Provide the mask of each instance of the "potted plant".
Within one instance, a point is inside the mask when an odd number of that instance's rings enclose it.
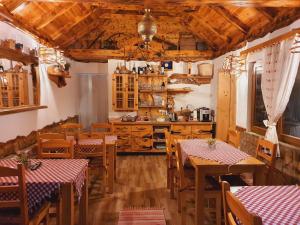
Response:
[[[209,138],[207,141],[207,142],[209,149],[215,149],[216,147],[216,139],[213,138]]]
[[[18,157],[17,161],[22,164],[23,164],[25,168],[29,168],[30,167],[30,163],[31,163],[27,153],[20,153],[18,156]]]

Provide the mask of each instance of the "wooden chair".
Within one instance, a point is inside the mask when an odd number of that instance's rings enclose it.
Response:
[[[175,179],[176,167],[176,160],[171,144],[171,137],[170,132],[166,129],[165,128],[164,135],[165,133],[166,147],[166,154],[167,172],[167,188],[170,189],[170,198],[172,198],[172,200],[175,196],[175,187],[176,183]]]
[[[236,225],[240,224],[247,225],[263,225],[261,217],[258,216],[249,212],[234,194],[230,192],[230,186],[228,182],[222,182],[221,187],[222,185],[222,192],[223,206],[225,222],[225,225]]]
[[[68,139],[72,139],[72,138],[77,141],[79,133],[81,132],[82,128],[81,124],[75,123],[65,123],[67,124],[62,124],[61,127],[62,132],[65,134],[67,140]]]
[[[240,146],[240,139],[238,131],[232,128],[229,128],[228,133],[228,144],[229,144],[237,148],[241,147]]]
[[[269,141],[263,139],[259,139],[257,143],[256,152],[256,158],[261,160],[265,162],[267,167],[267,174],[266,172],[267,181],[269,180],[269,176],[270,172],[274,166],[276,157],[276,153],[277,145],[272,143]],[[253,178],[250,174],[246,173],[248,174],[242,174],[243,178],[242,179],[240,175],[229,175],[221,176],[221,180],[223,181],[227,181],[231,186],[244,186],[248,185],[253,184]]]
[[[60,139],[63,140],[65,139],[65,135],[62,133],[42,133],[38,132],[37,136],[38,152],[38,158],[41,153],[41,143],[49,140],[56,140]]]
[[[25,176],[25,170],[23,164],[18,164],[17,169],[5,167],[0,167],[0,177],[18,177],[18,183],[14,185],[6,186],[0,186],[0,193],[11,194],[17,194],[18,198],[15,200],[4,201],[6,200],[0,200],[0,224],[10,224],[31,225],[37,225],[41,223],[48,225],[49,223],[49,213],[50,203],[46,203],[42,205],[38,211],[34,214],[32,218],[29,218],[28,207],[28,203],[26,187]]]
[[[93,123],[91,126],[91,132],[94,133],[99,133],[97,132],[101,133],[112,134],[113,130],[112,128],[112,124],[106,123]]]
[[[40,152],[38,156],[38,158],[47,159],[72,159],[74,154],[74,147],[73,142],[72,140],[54,139],[50,139],[52,140],[42,141],[41,140],[40,147]]]
[[[176,142],[176,153],[175,151],[176,158],[176,166],[179,176],[179,180],[178,203],[178,209],[182,212],[181,219],[181,224],[184,225],[186,224],[186,200],[188,194],[192,194],[194,200],[195,190],[195,172],[194,168],[186,168],[183,164],[180,143]],[[206,219],[213,224],[221,225],[221,191],[218,182],[211,176],[206,177],[205,190],[205,201],[207,202],[206,207]],[[211,217],[212,214],[214,218]]]
[[[107,183],[108,175],[108,168],[107,159],[106,148],[105,137],[105,133],[81,133],[79,134],[78,145],[77,143],[75,154],[76,158],[83,158],[90,159],[89,166],[90,169],[95,169],[100,172],[103,172],[104,176],[104,190],[105,188]],[[80,142],[86,140],[90,141],[97,140],[101,142],[101,143],[82,144],[81,146]]]

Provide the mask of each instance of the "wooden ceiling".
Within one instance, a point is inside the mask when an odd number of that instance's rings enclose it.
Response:
[[[73,59],[84,61],[98,61],[114,58],[160,60],[164,59],[194,61],[214,58],[244,45],[246,41],[251,41],[279,28],[286,26],[300,18],[300,0],[294,0],[188,0],[88,0],[32,0],[28,1],[22,0],[0,0],[0,19],[26,30],[38,38],[42,43],[62,49]],[[142,18],[145,8],[150,8],[159,29],[148,50],[141,49],[141,39],[137,32],[137,24]],[[192,34],[197,41],[205,43],[209,48],[205,51],[177,51],[180,34]]]

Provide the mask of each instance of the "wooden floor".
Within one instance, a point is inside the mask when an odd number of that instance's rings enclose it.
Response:
[[[108,194],[104,195],[99,194],[101,190],[101,186],[98,179],[94,184],[90,191],[89,208],[89,225],[117,225],[119,212],[122,208],[130,207],[161,207],[165,209],[165,213],[168,225],[180,225],[180,214],[177,213],[177,204],[176,200],[171,200],[169,196],[169,192],[166,186],[166,174],[165,155],[146,155],[144,156],[118,156],[117,161],[117,179],[114,194]],[[193,224],[190,220],[187,225],[191,225]]]

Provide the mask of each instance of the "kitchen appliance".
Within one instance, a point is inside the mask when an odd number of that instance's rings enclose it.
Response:
[[[205,122],[211,122],[211,111],[210,109],[205,107],[200,107],[202,108],[197,109],[197,117],[198,121]]]

